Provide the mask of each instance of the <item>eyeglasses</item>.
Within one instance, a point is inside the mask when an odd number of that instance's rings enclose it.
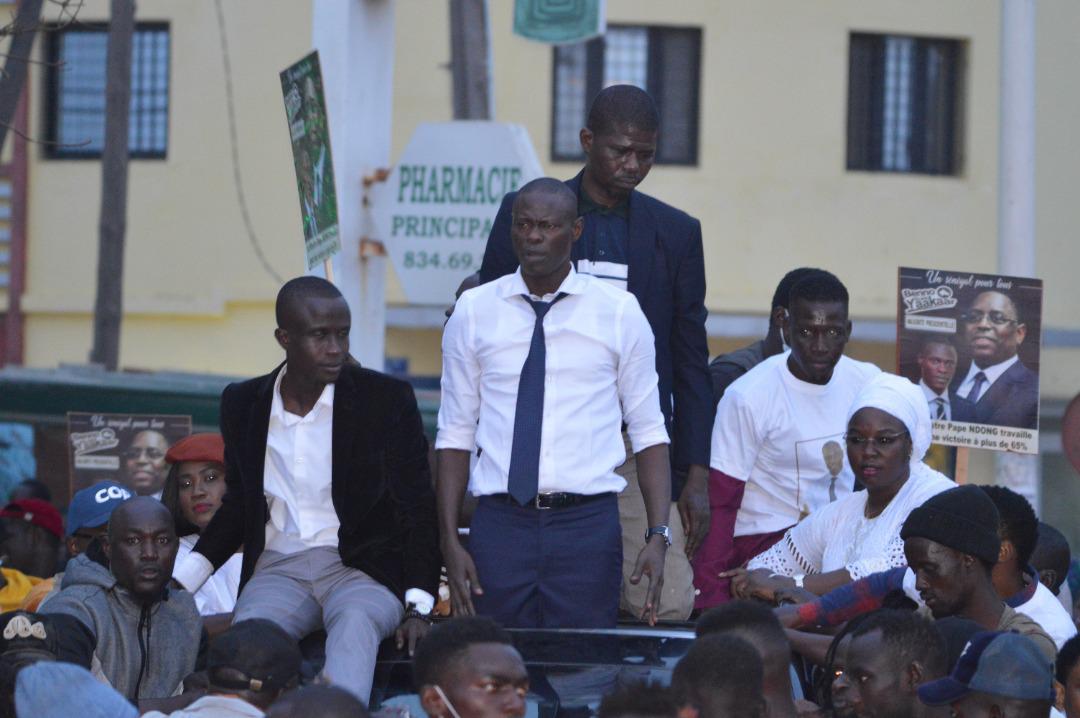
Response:
[[[887,449],[896,443],[900,438],[909,433],[908,430],[893,434],[881,434],[871,437],[866,437],[861,435],[849,433],[845,435],[845,439],[846,443],[849,448],[863,448],[871,442],[879,449]]]
[[[165,458],[165,452],[155,448],[141,448],[133,447],[124,451],[123,455],[125,459],[137,459],[144,455],[151,461],[156,461]]]
[[[1009,324],[1016,324],[1018,321],[1007,316],[1002,311],[992,311],[987,313],[977,310],[970,310],[960,316],[961,321],[970,324],[980,324],[984,319],[988,319],[990,323],[996,326],[1003,326]]]

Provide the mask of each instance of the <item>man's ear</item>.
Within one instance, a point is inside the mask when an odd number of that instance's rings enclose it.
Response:
[[[787,310],[781,306],[775,306],[770,313],[770,324],[779,328],[784,328],[786,324]]]
[[[1016,329],[1016,333],[1017,343],[1021,345],[1026,337],[1027,330],[1026,325],[1021,323],[1017,325]]]
[[[1003,539],[1000,544],[998,562],[1001,563],[1011,560],[1016,557],[1016,552],[1015,545],[1009,540],[1005,540]]]
[[[1064,715],[1065,712],[1065,687],[1055,679],[1054,683],[1055,701],[1055,708]]]
[[[427,715],[433,718],[441,718],[449,713],[443,700],[433,685],[427,684],[422,686],[419,695],[422,707]]]
[[[274,336],[277,342],[282,349],[287,351],[289,344],[289,336],[287,331],[279,327],[274,332]]]
[[[573,241],[576,242],[580,237],[583,231],[584,223],[584,218],[579,216],[575,219],[572,230],[573,232]]]
[[[579,140],[583,151],[587,156],[590,154],[594,136],[593,132],[584,126],[579,133]]]
[[[907,692],[914,694],[920,684],[924,682],[925,670],[920,661],[915,660],[910,663],[904,673],[904,687]]]

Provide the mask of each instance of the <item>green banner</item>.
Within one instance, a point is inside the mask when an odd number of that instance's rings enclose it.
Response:
[[[537,41],[556,44],[576,43],[601,35],[605,29],[605,0],[515,0],[514,19],[514,32],[523,37]]]
[[[281,82],[290,134],[302,217],[306,259],[309,270],[325,260],[329,259],[341,249],[331,148],[319,58],[317,50],[280,73]]]

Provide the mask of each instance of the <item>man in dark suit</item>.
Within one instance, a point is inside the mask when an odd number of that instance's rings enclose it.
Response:
[[[636,296],[654,334],[661,407],[672,442],[672,495],[682,520],[671,524],[673,549],[668,555],[659,618],[681,620],[689,616],[694,600],[690,559],[709,529],[708,471],[710,436],[715,410],[707,365],[708,355],[705,327],[705,277],[700,223],[688,214],[634,189],[652,169],[657,143],[659,117],[651,97],[639,88],[620,84],[601,91],[594,100],[580,138],[586,161],[583,171],[566,183],[578,199],[578,213],[584,218],[584,230],[571,255],[577,272],[603,278]],[[636,464],[628,447],[626,463],[618,470],[629,484],[619,497],[623,539],[624,575],[622,609],[641,616],[646,600],[647,586],[629,582],[648,527],[636,478]],[[517,193],[507,194],[493,223],[480,272],[481,284],[514,272],[518,265],[510,238],[512,207]]]
[[[987,291],[977,295],[971,306],[961,317],[964,328],[964,335],[971,357],[971,364],[962,379],[954,381],[956,393],[972,405],[970,409],[953,412],[953,420],[1003,426],[1033,429],[1038,427],[1038,377],[1019,360],[1018,351],[1027,334],[1026,324],[1022,321],[1016,305],[1008,295],[998,291]]]
[[[228,386],[222,394],[221,427],[225,443],[226,491],[222,505],[190,554],[173,575],[187,589],[195,592],[211,573],[243,546],[241,589],[233,622],[256,618],[270,619],[298,639],[322,627],[328,632],[323,678],[368,700],[378,643],[397,629],[398,644],[412,647],[426,629],[440,570],[434,499],[427,461],[427,443],[412,388],[408,384],[353,364],[349,356],[350,313],[344,298],[332,284],[316,277],[301,277],[286,283],[278,294],[276,339],[287,355],[285,363],[268,375]]]

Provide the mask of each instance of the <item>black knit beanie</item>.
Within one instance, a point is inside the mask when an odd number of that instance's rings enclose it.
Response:
[[[911,512],[904,524],[900,534],[902,539],[917,537],[925,538],[966,554],[976,556],[992,565],[997,563],[1000,548],[999,527],[1000,517],[995,505],[983,491],[974,485],[965,485],[945,491],[930,498]]]

